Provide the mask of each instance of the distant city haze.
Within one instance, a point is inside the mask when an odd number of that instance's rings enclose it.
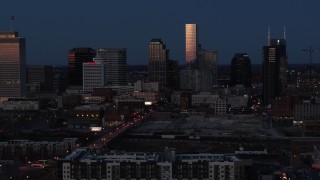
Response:
[[[67,65],[68,51],[75,47],[90,47],[94,49],[103,48],[127,48],[127,61],[128,65],[139,64],[148,64],[148,46],[151,39],[160,37],[165,43],[170,52],[170,58],[179,61],[180,65],[185,63],[185,24],[197,24],[198,28],[199,42],[209,50],[214,50],[218,52],[218,64],[230,64],[235,53],[247,53],[250,57],[252,64],[262,64],[262,47],[267,45],[268,27],[270,27],[272,38],[282,38],[284,25],[286,30],[288,60],[289,64],[300,63],[308,63],[309,55],[301,50],[309,47],[320,48],[320,25],[317,20],[320,15],[319,7],[320,1],[314,0],[307,1],[289,0],[280,1],[276,0],[262,1],[239,1],[235,0],[219,1],[213,1],[205,0],[200,2],[192,0],[176,1],[165,0],[161,1],[153,1],[145,0],[133,1],[129,0],[113,1],[98,0],[93,2],[82,0],[66,0],[45,1],[31,0],[25,1],[12,0],[1,2],[0,11],[0,31],[10,31],[11,27],[10,17],[14,15],[13,29],[19,32],[20,36],[26,38],[27,56],[27,64],[44,65]],[[320,52],[314,54],[313,63],[320,63]]]

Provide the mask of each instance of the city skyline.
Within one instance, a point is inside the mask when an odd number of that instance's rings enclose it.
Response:
[[[319,2],[313,1],[306,3],[298,1],[291,2],[278,2],[274,0],[266,2],[239,2],[231,0],[227,2],[204,2],[200,3],[189,1],[183,3],[166,1],[159,3],[145,1],[133,2],[128,1],[116,2],[107,2],[99,1],[89,9],[85,1],[77,1],[77,10],[72,10],[74,3],[61,1],[49,2],[39,2],[32,0],[27,2],[11,1],[2,3],[0,22],[0,31],[10,31],[10,16],[14,16],[13,29],[20,32],[21,36],[27,38],[27,64],[52,65],[67,65],[67,51],[75,47],[110,48],[126,48],[128,52],[128,64],[148,64],[148,41],[153,38],[160,38],[165,41],[173,59],[179,60],[179,64],[185,64],[185,55],[184,28],[185,24],[192,23],[199,25],[199,42],[203,42],[204,46],[219,52],[219,64],[230,64],[234,53],[245,52],[252,58],[252,64],[262,64],[261,46],[266,45],[268,27],[271,27],[271,35],[276,38],[282,37],[283,27],[287,28],[289,63],[308,63],[308,54],[300,51],[311,46],[320,48],[320,43],[316,40],[320,38],[319,32],[320,27],[314,19],[320,15],[317,9]],[[320,62],[320,54],[316,53],[314,57],[314,63]],[[52,55],[44,60],[46,54]],[[269,13],[271,8],[273,13]]]

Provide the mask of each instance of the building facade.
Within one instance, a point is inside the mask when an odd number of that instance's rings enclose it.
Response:
[[[186,62],[187,66],[191,66],[192,64],[196,62],[198,53],[198,31],[197,24],[186,24],[185,27],[186,48]]]
[[[180,71],[180,89],[185,90],[191,90],[195,92],[211,91],[214,85],[217,84],[217,51],[209,51],[202,48],[200,44],[198,44],[198,29],[196,24],[185,24],[186,38],[186,67]]]
[[[263,104],[266,105],[270,104],[275,98],[280,96],[284,94],[286,90],[287,86],[287,65],[286,40],[284,39],[269,39],[269,45],[263,47]]]
[[[159,82],[160,86],[166,85],[167,83],[167,69],[169,52],[166,48],[166,46],[162,41],[161,39],[152,39],[149,44],[149,62],[148,71],[149,81],[152,82]]]
[[[251,62],[251,61],[249,57],[246,53],[238,53],[236,54],[235,54],[231,62],[231,73],[230,86],[240,85],[244,85],[246,87],[250,87],[252,82]]]
[[[19,37],[18,32],[0,32],[0,97],[24,97],[26,94],[26,42],[25,38]]]
[[[77,148],[77,143],[78,139],[76,138],[65,138],[61,141],[40,141],[18,140],[11,140],[4,142],[0,142],[0,155],[2,158],[5,157],[13,157],[18,158],[16,157],[27,158],[25,157],[34,158],[51,158],[55,156],[64,156],[68,154]]]
[[[143,91],[150,92],[159,92],[159,83],[157,82],[150,82],[146,83],[141,81],[142,80],[139,80],[135,82],[134,85],[134,91],[139,91],[139,92]]]
[[[107,65],[106,77],[107,81],[107,86],[118,86],[127,85],[127,56],[126,49],[124,48],[101,48],[97,50],[97,55],[94,59],[95,62],[102,61],[106,63]]]
[[[91,152],[87,149],[84,148],[78,149],[65,158],[60,160],[58,172],[59,178],[64,180],[83,179],[103,179],[107,180],[134,179],[160,179],[167,180],[190,179],[201,179],[210,180],[208,179],[223,180],[227,179],[236,180],[248,179],[251,174],[252,162],[249,160],[242,160],[237,158],[233,155],[213,154],[175,154],[175,151],[171,151],[162,153],[121,153],[113,152],[105,153],[104,155],[100,154],[92,155],[96,152]]]
[[[68,70],[69,86],[81,86],[82,88],[83,82],[83,68],[82,64],[88,62],[92,62],[94,57],[95,57],[96,52],[94,49],[87,47],[85,48],[75,48],[71,49],[68,53]]]
[[[215,51],[211,51],[202,49],[199,51],[198,60],[198,68],[200,72],[200,77],[197,81],[201,82],[200,83],[199,91],[212,91],[214,85],[217,85],[217,52]]]
[[[27,82],[29,86],[36,86],[36,92],[46,91],[47,92],[51,92],[53,89],[53,75],[54,77],[53,71],[53,67],[51,66],[29,66],[27,69]]]
[[[107,80],[106,76],[107,68],[107,64],[104,62],[90,62],[86,63],[83,63],[83,91],[87,91],[92,92],[94,88],[101,88],[105,86],[106,86]]]

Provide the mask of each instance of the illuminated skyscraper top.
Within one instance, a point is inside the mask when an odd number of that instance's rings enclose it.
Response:
[[[197,59],[198,40],[198,35],[197,25],[195,24],[187,24],[185,25],[186,37],[186,62],[187,66],[190,66],[190,64],[194,63]]]
[[[24,97],[26,90],[26,42],[25,38],[19,37],[17,32],[0,32],[0,97]]]
[[[167,67],[169,51],[166,49],[166,45],[163,43],[161,39],[152,39],[149,44],[149,62],[148,73],[150,82],[159,82],[161,86],[162,85],[166,85],[167,79]]]

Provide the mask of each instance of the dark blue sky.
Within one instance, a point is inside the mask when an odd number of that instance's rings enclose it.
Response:
[[[305,63],[309,56],[301,52],[302,48],[307,48],[311,45],[320,49],[320,0],[303,1],[299,0],[270,0],[266,1],[248,0],[223,0],[219,1],[207,0],[163,0],[159,1],[145,0],[116,0],[112,1],[98,0],[2,0],[0,8],[0,31],[10,30],[10,16],[15,15],[15,30],[19,31],[20,35],[27,38],[27,63],[45,65],[67,65],[67,51],[74,47],[86,47],[99,48],[122,47],[127,48],[128,64],[147,64],[147,52],[148,42],[153,38],[162,38],[170,52],[170,58],[178,60],[184,65],[185,47],[184,23],[195,23],[199,25],[199,40],[204,48],[217,50],[219,54],[218,60],[220,64],[229,64],[235,52],[248,52],[253,64],[261,64],[261,47],[267,43],[267,29],[270,25],[272,37],[282,37],[284,25],[287,31],[287,49],[290,63]],[[320,63],[320,51],[318,55],[314,55],[314,62]]]

